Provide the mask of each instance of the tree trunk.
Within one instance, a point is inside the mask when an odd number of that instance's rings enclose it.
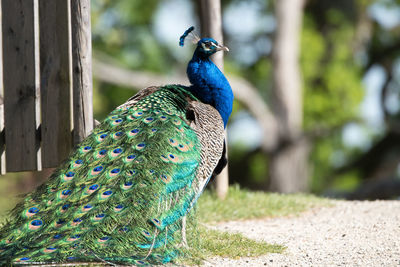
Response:
[[[209,37],[214,38],[218,42],[222,44],[223,42],[222,26],[221,11],[221,4],[219,0],[198,0],[198,6],[200,13],[200,17],[201,29],[202,37]],[[222,172],[216,177],[216,187],[217,195],[220,199],[224,199],[226,196],[228,191],[229,183],[228,167],[226,166]],[[221,71],[223,71],[223,53],[219,52],[214,55],[212,59],[214,63],[218,66]],[[227,136],[225,132],[225,139],[227,143]]]
[[[302,22],[303,8],[305,0],[279,0],[275,2],[275,11],[277,23],[273,55],[273,64],[274,68],[273,77],[274,81],[273,98],[273,111],[278,122],[278,148],[271,155],[269,163],[270,190],[287,193],[303,191],[307,191],[308,163],[309,145],[307,141],[300,137],[302,130],[303,106],[302,98],[301,77],[299,63],[300,37]]]

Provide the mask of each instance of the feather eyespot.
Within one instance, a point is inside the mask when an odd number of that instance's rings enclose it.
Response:
[[[145,230],[143,230],[142,233],[146,238],[150,238],[151,237],[151,233]]]
[[[95,167],[90,171],[90,176],[95,176],[102,172],[104,168],[102,168],[104,167],[100,165]]]
[[[107,153],[107,150],[105,149],[100,150],[96,155],[95,158],[99,159],[104,157]]]
[[[68,181],[72,180],[75,174],[75,173],[70,171],[66,173],[63,178],[64,181]]]
[[[133,130],[129,131],[128,135],[129,137],[133,137],[139,133],[139,129],[131,129]]]
[[[80,211],[85,212],[89,211],[94,207],[92,205],[88,204],[86,205],[80,209],[82,210]]]
[[[36,207],[33,207],[29,208],[29,209],[25,211],[25,216],[28,217],[28,218],[33,216],[39,212],[39,209]]]
[[[61,219],[60,219],[56,221],[54,225],[56,228],[61,227],[65,222],[65,220]]]
[[[116,206],[115,205],[114,210],[116,212],[120,212],[124,207],[124,206],[120,204]]]
[[[80,218],[76,218],[71,222],[71,226],[73,227],[78,225],[82,223],[82,219]]]
[[[100,142],[104,141],[105,139],[108,135],[104,133],[99,135],[96,137],[96,139],[99,143]]]
[[[92,185],[85,191],[85,195],[89,195],[96,191],[99,187],[99,186],[98,184],[94,184]]]
[[[81,166],[83,164],[83,160],[77,159],[79,160],[74,161],[73,166],[71,167],[75,168]]]
[[[93,184],[95,185],[90,186],[89,189],[90,190],[96,190],[99,186],[97,184]]]
[[[119,168],[115,168],[113,169],[108,173],[108,177],[111,178],[115,177],[116,176],[120,173],[120,169]]]
[[[41,220],[34,220],[30,222],[29,225],[29,229],[32,230],[36,230],[42,227],[43,223],[43,221]]]
[[[17,262],[20,261],[28,261],[31,259],[28,257],[21,257],[23,258],[18,258],[20,259],[16,260]]]
[[[114,158],[121,154],[123,152],[122,148],[117,148],[113,150],[110,154],[111,157]]]
[[[111,173],[115,174],[120,172],[120,169],[116,168],[112,170]]]
[[[169,160],[167,156],[163,155],[160,156],[162,157],[160,157],[162,161],[167,162],[169,162]]]
[[[93,148],[90,146],[85,146],[81,148],[81,152],[84,153],[90,152],[89,151]]]
[[[145,148],[146,144],[144,143],[140,143],[136,145],[136,149],[139,150],[141,150]]]
[[[154,226],[160,227],[161,225],[161,223],[159,219],[154,218],[150,221],[154,222],[152,223],[156,225]]]
[[[103,243],[108,241],[110,238],[111,237],[105,236],[103,237],[102,237],[97,240],[99,243]]]
[[[44,247],[43,252],[47,254],[55,252],[57,249],[54,247],[47,247],[49,248],[45,248]]]
[[[174,147],[178,145],[177,141],[174,139],[170,138],[169,141],[170,145]]]
[[[67,240],[68,242],[72,242],[75,241],[81,237],[79,234],[75,234],[77,235],[74,235],[68,238]]]
[[[115,132],[117,133],[113,134],[113,139],[116,140],[120,139],[123,135],[123,132]]]
[[[61,234],[57,234],[53,236],[53,239],[59,239],[63,237]]]
[[[182,152],[186,152],[189,151],[189,147],[190,146],[186,145],[179,144],[177,147],[178,150]]]
[[[98,214],[94,216],[93,221],[97,222],[102,220],[105,216],[105,214],[101,213],[102,214]]]
[[[125,182],[125,183],[121,185],[121,187],[123,190],[127,190],[131,188],[133,186],[133,182],[132,181],[129,181]]]
[[[121,232],[128,232],[129,230],[130,229],[126,226],[123,227],[118,230]]]
[[[154,118],[152,117],[148,117],[144,119],[143,122],[147,124],[148,124],[154,121]]]
[[[163,182],[166,183],[166,184],[171,182],[172,181],[172,177],[169,175],[162,174],[160,177]]]
[[[62,213],[66,212],[70,206],[70,204],[65,204],[60,208],[59,212]]]
[[[66,189],[58,193],[58,198],[60,199],[64,199],[70,196],[72,192],[70,189]]]
[[[128,170],[126,173],[126,175],[131,177],[132,176],[136,174],[136,171],[134,170]]]
[[[62,191],[62,195],[70,195],[71,194],[71,190],[67,189]]]
[[[136,111],[136,112],[132,114],[135,118],[141,118],[139,117],[143,116],[144,113],[140,111]]]
[[[183,133],[184,132],[184,128],[181,126],[179,126],[175,128],[179,133]]]
[[[107,199],[112,196],[113,192],[111,190],[107,190],[100,194],[99,199],[99,200],[103,200]]]
[[[174,119],[172,122],[176,125],[178,126],[182,124],[182,121],[177,119]]]
[[[169,154],[168,156],[169,160],[175,163],[179,161],[179,157],[173,154]]]
[[[125,162],[129,162],[133,161],[136,157],[136,155],[134,154],[130,155],[129,155],[125,158]]]
[[[167,117],[163,115],[159,117],[161,121],[166,121],[167,119]]]
[[[29,212],[32,213],[36,213],[40,210],[38,208],[34,207],[33,207],[29,209]]]

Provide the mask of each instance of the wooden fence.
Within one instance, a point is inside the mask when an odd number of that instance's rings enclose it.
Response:
[[[2,174],[7,172],[34,170],[57,166],[68,154],[72,146],[82,140],[93,129],[92,96],[91,52],[90,14],[90,0],[1,0],[1,56],[0,64],[1,98],[2,102],[0,108],[0,169]]]

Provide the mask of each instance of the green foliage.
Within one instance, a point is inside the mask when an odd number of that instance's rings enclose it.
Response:
[[[254,155],[250,159],[252,163],[249,167],[250,167],[249,171],[250,177],[254,182],[262,184],[264,181],[265,183],[265,177],[267,177],[268,169],[265,156],[260,153],[258,153]]]
[[[356,189],[357,187],[360,183],[360,177],[358,172],[356,171],[352,171],[339,176],[336,178],[332,185],[332,190],[337,190],[343,192],[349,192]]]
[[[318,10],[318,12],[305,12],[301,43],[301,65],[303,77],[304,95],[304,129],[309,132],[323,129],[329,133],[325,136],[314,141],[311,157],[313,169],[313,176],[311,180],[311,188],[313,192],[321,192],[330,186],[330,176],[334,167],[332,157],[339,149],[346,150],[342,143],[340,130],[350,121],[357,121],[359,116],[358,111],[363,95],[361,66],[355,62],[352,49],[354,39],[355,27],[354,22],[349,20],[344,14],[343,10],[331,8],[326,10]]]
[[[302,35],[301,65],[302,69],[304,85],[304,126],[306,130],[318,128],[329,128],[345,124],[348,121],[356,118],[358,107],[363,95],[363,91],[361,85],[361,74],[360,67],[355,64],[351,50],[351,43],[354,32],[353,26],[337,18],[341,14],[336,12],[331,11],[330,15],[334,28],[324,35],[321,34],[310,15],[306,15]]]

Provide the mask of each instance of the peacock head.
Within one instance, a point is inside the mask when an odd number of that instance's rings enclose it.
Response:
[[[194,43],[197,43],[197,45],[195,53],[196,54],[201,57],[208,57],[217,52],[218,51],[229,51],[228,47],[221,45],[215,40],[211,38],[204,38],[200,39],[198,36],[193,33],[194,27],[192,26],[187,30],[186,30],[182,36],[181,35],[179,45],[182,46],[184,45],[184,41],[186,37],[190,34],[192,35]]]
[[[197,45],[196,52],[203,56],[207,57],[210,56],[218,51],[229,51],[229,50],[226,46],[220,45],[219,45],[217,41],[211,38],[203,38],[197,42]]]

